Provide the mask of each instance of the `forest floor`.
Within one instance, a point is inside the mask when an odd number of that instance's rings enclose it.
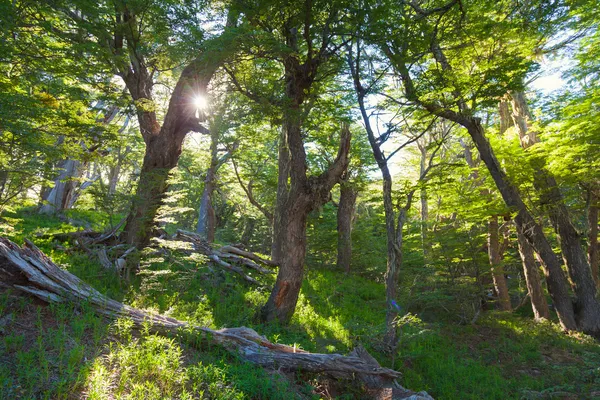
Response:
[[[400,346],[395,355],[383,354],[379,345],[384,325],[385,302],[383,285],[360,275],[346,275],[331,268],[308,266],[296,312],[290,325],[286,327],[256,323],[254,315],[267,298],[274,278],[261,276],[265,286],[255,287],[221,270],[174,251],[164,256],[142,256],[141,272],[130,285],[124,285],[117,275],[102,268],[96,260],[51,240],[50,234],[77,230],[74,226],[53,217],[42,217],[24,208],[3,219],[0,233],[19,244],[28,237],[55,261],[108,296],[127,304],[212,328],[247,326],[274,342],[290,344],[310,351],[347,353],[358,344],[364,345],[383,365],[403,372],[402,385],[414,391],[425,390],[438,399],[600,399],[600,345],[584,335],[565,335],[554,323],[535,324],[526,313],[484,312],[474,326],[423,320],[409,313],[402,319]],[[208,398],[223,399],[362,398],[359,384],[339,384],[310,375],[267,371],[239,360],[221,348],[192,346],[188,339],[159,337],[146,331],[136,332],[125,318],[107,322],[83,305],[57,304],[45,305],[30,298],[4,291],[0,293],[0,398],[91,399],[185,399]],[[84,220],[93,228],[100,230],[106,221],[98,213],[71,213],[73,220]]]

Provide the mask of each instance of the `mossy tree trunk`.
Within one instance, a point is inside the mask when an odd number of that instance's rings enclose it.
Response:
[[[146,150],[137,188],[122,236],[126,243],[142,248],[148,244],[152,235],[155,216],[168,189],[168,180],[170,172],[177,164],[185,137],[191,131],[206,132],[206,128],[199,124],[207,119],[204,113],[194,105],[194,98],[198,96],[206,96],[209,83],[216,71],[230,54],[235,53],[235,48],[228,48],[234,45],[226,35],[215,39],[228,38],[213,49],[203,53],[185,67],[171,95],[168,108],[162,126],[158,122],[152,90],[154,78],[136,44],[138,40],[136,17],[126,12],[118,17],[123,23],[131,25],[131,29],[124,29],[127,39],[129,63],[119,66],[119,73],[136,105],[138,121],[141,133],[146,145]],[[228,18],[227,27],[234,25],[236,21],[231,12]],[[114,48],[114,53],[123,54],[123,49]]]

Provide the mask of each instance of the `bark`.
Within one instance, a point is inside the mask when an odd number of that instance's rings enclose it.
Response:
[[[352,73],[355,90],[363,122],[372,152],[382,176],[382,189],[385,221],[387,252],[385,280],[386,300],[386,334],[384,340],[388,346],[393,348],[397,342],[397,328],[394,323],[398,315],[398,310],[396,301],[398,280],[402,259],[402,248],[398,245],[397,240],[402,238],[402,232],[397,232],[392,194],[392,179],[386,159],[375,136],[365,104],[365,99],[367,91],[360,82],[360,48],[357,49],[356,59],[352,57],[352,49],[348,47],[348,64]],[[398,221],[400,225],[400,216]]]
[[[512,117],[511,106],[507,100],[507,99],[503,98],[499,103],[500,131],[499,130],[500,135],[504,134],[510,127],[514,126],[514,121]]]
[[[548,213],[553,226],[558,234],[562,255],[572,281],[576,299],[576,317],[579,328],[585,332],[593,332],[600,333],[600,303],[596,297],[596,287],[588,259],[582,244],[581,236],[573,224],[556,180],[545,168],[545,160],[537,159],[534,166],[536,170],[534,178],[534,186],[540,194],[540,201],[542,206]],[[526,149],[538,142],[535,130],[529,129],[531,117],[524,92],[511,92],[513,112],[513,118],[518,129],[522,147]]]
[[[285,129],[281,129],[278,147],[278,178],[275,209],[272,215],[273,227],[273,237],[271,251],[271,259],[277,262],[282,258],[282,241],[281,228],[286,225],[286,200],[289,195],[290,185],[289,187],[290,169],[290,158],[289,149],[287,145],[287,136]]]
[[[8,171],[4,170],[1,170],[0,173],[0,200],[3,197],[7,181],[8,181]]]
[[[199,210],[199,214],[196,232],[210,242],[214,241],[215,225],[214,210],[212,206],[212,197],[215,187],[215,175],[212,167],[207,170],[203,193],[201,199]]]
[[[429,213],[428,204],[427,190],[425,186],[422,186],[420,190],[420,199],[421,207],[420,211],[421,223],[421,235],[423,254],[424,261],[426,264],[429,262],[432,251],[432,244],[429,239],[428,230]],[[421,154],[420,163],[420,175],[424,174],[426,170],[427,152],[427,147],[420,144],[418,146]]]
[[[540,277],[540,273],[535,261],[534,250],[521,232],[517,232],[519,251],[521,258],[530,300],[534,314],[535,320],[538,321],[545,319],[549,319],[549,315],[550,315],[547,302],[544,293]]]
[[[599,265],[600,263],[598,247],[598,228],[600,201],[597,195],[591,194],[590,202],[587,215],[588,223],[588,257],[593,279],[598,289],[600,289]]]
[[[271,267],[278,267],[277,263],[271,260],[265,259],[251,252],[243,250],[233,246],[224,246],[219,249],[219,252],[224,253],[229,253],[238,255],[257,262]]]
[[[218,153],[219,131],[215,126],[210,127],[211,143],[210,147],[211,159],[211,163],[206,173],[204,188],[199,209],[199,214],[196,232],[210,242],[214,242],[216,227],[216,220],[215,211],[213,205],[213,194],[216,188],[216,175],[218,170],[229,157],[233,150],[229,151],[219,159]]]
[[[239,275],[246,281],[258,285],[262,285],[260,282],[245,273],[242,267],[250,268],[262,274],[273,274],[273,271],[264,268],[257,264],[257,261],[265,265],[272,266],[272,263],[257,256],[252,253],[245,252],[231,246],[225,246],[218,250],[213,249],[208,241],[203,237],[195,233],[178,230],[175,239],[189,242],[193,244],[194,250],[205,255],[216,265]],[[185,252],[185,249],[179,249],[179,251]]]
[[[180,153],[177,151],[165,154],[161,145],[155,142],[147,144],[143,165],[141,170],[137,190],[133,202],[131,211],[128,215],[125,227],[122,236],[124,242],[142,248],[148,245],[153,234],[154,219],[168,188],[167,180],[171,169],[175,167]]]
[[[47,303],[67,301],[86,304],[92,307],[97,313],[110,319],[125,317],[131,320],[138,329],[150,325],[151,332],[163,335],[172,335],[186,332],[207,342],[221,346],[246,361],[265,368],[289,371],[303,371],[319,373],[327,373],[338,378],[351,379],[360,378],[372,388],[391,387],[402,389],[394,380],[401,375],[393,370],[381,367],[361,348],[350,355],[310,353],[295,347],[273,343],[249,328],[228,328],[217,330],[196,326],[157,314],[152,314],[120,303],[103,295],[75,276],[57,266],[29,241],[21,248],[4,238],[0,238],[0,275],[3,285],[34,296]],[[424,394],[419,394],[425,398],[431,398]]]
[[[198,128],[193,124],[198,122],[194,117],[195,111],[190,99],[194,94],[189,92],[191,87],[197,87],[199,93],[206,93],[209,82],[218,67],[218,63],[198,63],[189,64],[183,72],[173,92],[163,126],[158,125],[155,112],[138,110],[138,119],[141,131],[146,144],[146,150],[140,174],[138,186],[123,234],[124,241],[139,248],[145,247],[148,243],[153,234],[154,219],[168,188],[167,182],[171,169],[176,166],[182,150],[183,141],[188,132]],[[152,100],[151,93],[139,94],[138,86],[144,89],[152,85],[151,77],[147,76],[145,80],[129,82],[128,87],[135,100]]]
[[[338,268],[343,269],[346,273],[350,272],[352,252],[352,241],[351,234],[356,202],[358,191],[348,183],[343,181],[340,187],[340,199],[337,211],[337,230],[338,234],[337,251],[337,264]]]
[[[596,297],[596,288],[588,260],[582,245],[581,236],[572,223],[557,186],[553,177],[547,177],[548,186],[552,188],[552,198],[548,204],[550,217],[554,227],[559,235],[560,247],[573,284],[573,289],[576,296],[576,314],[579,327],[585,332],[593,332],[600,333],[600,303]]]
[[[521,258],[529,296],[536,321],[549,318],[549,311],[538,268],[535,262],[535,255],[533,249],[522,233],[517,231],[519,251]],[[499,104],[500,126],[500,134],[502,134],[509,128],[515,125],[512,112],[511,104],[509,104],[510,96],[507,96],[508,99],[501,100]]]
[[[488,223],[488,253],[494,285],[499,301],[500,309],[504,311],[511,311],[511,304],[502,264],[502,257],[500,247],[499,233],[498,216],[492,216]]]
[[[117,185],[120,177],[121,169],[121,164],[120,160],[117,160],[117,164],[114,165],[110,167],[109,174],[109,180],[108,189],[107,191],[108,195],[115,195],[117,191]]]
[[[472,117],[462,116],[457,120],[466,127],[491,175],[506,204],[518,214],[513,218],[518,229],[523,233],[527,240],[541,257],[546,267],[546,279],[550,293],[562,326],[568,330],[577,330],[573,306],[569,295],[568,284],[559,259],[554,252],[541,227],[533,218],[523,202],[517,189],[508,179],[495,156],[491,147],[485,136],[479,119]]]
[[[512,91],[510,94],[512,110],[512,117],[514,124],[517,128],[522,148],[527,148],[538,142],[538,139],[535,131],[529,129],[530,121],[532,120],[532,116],[529,110],[524,91]]]
[[[285,217],[286,225],[278,227],[278,234],[282,240],[280,258],[273,261],[280,263],[280,267],[276,282],[267,302],[261,311],[261,318],[266,321],[277,320],[282,323],[287,323],[291,318],[295,310],[303,278],[304,264],[306,249],[306,221],[311,208],[311,201],[306,194],[302,195],[293,190],[293,194],[286,203],[286,210],[290,213]]]

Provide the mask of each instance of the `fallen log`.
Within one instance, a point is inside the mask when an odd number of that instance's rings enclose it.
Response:
[[[399,372],[382,367],[372,358],[364,358],[365,349],[355,355],[325,354],[310,353],[290,346],[270,342],[252,329],[244,327],[217,330],[196,326],[168,317],[143,311],[118,302],[103,295],[77,277],[57,266],[33,244],[28,241],[21,247],[6,239],[0,237],[0,282],[5,286],[25,292],[47,302],[84,302],[93,307],[97,313],[110,318],[127,317],[139,328],[150,322],[151,331],[160,334],[175,334],[186,332],[209,342],[220,345],[245,360],[265,368],[293,371],[299,370],[318,373],[326,373],[339,378],[354,379],[358,377],[366,383],[399,387],[395,380],[400,376]],[[383,397],[391,399],[399,397]]]
[[[96,258],[105,269],[115,269],[119,271],[124,270],[125,258],[131,251],[127,251],[115,260],[114,264],[108,257],[106,244],[109,242],[118,242],[117,233],[126,221],[123,218],[119,223],[112,228],[102,232],[98,232],[91,229],[87,229],[73,232],[61,233],[51,235],[54,239],[64,241],[70,241],[77,247]],[[122,245],[118,244],[109,249],[114,250]]]
[[[221,250],[214,250],[206,240],[197,234],[178,229],[175,235],[175,239],[192,243],[195,250],[205,255],[217,265],[240,275],[245,280],[251,283],[260,285],[260,282],[246,274],[242,268],[232,265],[235,263],[252,269],[262,274],[274,274],[274,272],[264,268],[254,262],[252,257],[247,257],[228,253]],[[262,259],[252,253],[248,253],[259,259],[263,260],[266,265],[270,265],[267,260]]]
[[[274,274],[275,272],[264,268],[257,264],[251,260],[233,254],[223,253],[221,251],[213,250],[213,253],[223,259],[229,260],[233,262],[236,262],[242,265],[255,270],[263,274]]]
[[[235,254],[265,265],[272,267],[277,267],[278,264],[270,260],[262,258],[254,253],[240,249],[236,247],[229,245],[220,247],[219,251],[223,253],[228,253]]]
[[[261,283],[255,279],[244,273],[244,271],[240,268],[232,265],[220,259],[218,255],[214,254],[211,254],[207,257],[217,265],[230,271],[234,272],[238,274],[245,280],[249,282],[257,285],[261,285]]]

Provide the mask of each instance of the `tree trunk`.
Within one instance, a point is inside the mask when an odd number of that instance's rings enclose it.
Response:
[[[244,228],[240,239],[240,243],[247,247],[249,244],[253,236],[256,223],[255,219],[251,217],[246,217],[245,220]]]
[[[262,319],[268,321],[278,320],[283,323],[289,322],[295,310],[303,278],[304,264],[306,252],[306,223],[308,215],[312,209],[310,200],[306,194],[302,195],[291,191],[286,209],[289,213],[286,218],[286,225],[280,227],[278,231],[281,236],[281,258],[275,262],[281,264],[275,285],[266,304],[261,311]]]
[[[521,91],[514,91],[510,93],[512,109],[512,119],[518,130],[522,148],[527,148],[538,142],[536,132],[528,129],[532,116],[529,110],[526,100],[525,93]]]
[[[573,288],[577,299],[576,308],[576,316],[579,327],[585,332],[600,332],[600,303],[596,297],[596,288],[586,254],[581,242],[580,234],[573,225],[556,180],[545,168],[545,160],[538,159],[535,166],[534,186],[540,193],[540,200],[542,205],[547,211],[554,227],[558,234],[562,255],[570,276],[574,284]],[[531,115],[523,92],[511,92],[513,112],[513,118],[518,129],[522,147],[526,149],[538,142],[535,130],[529,129]]]
[[[154,219],[168,188],[167,182],[171,169],[174,168],[179,157],[179,152],[169,153],[163,153],[162,146],[155,144],[149,144],[146,149],[146,153],[142,167],[136,193],[133,202],[132,209],[128,215],[122,237],[126,243],[133,245],[140,249],[148,245],[153,234],[154,228]],[[150,147],[158,147],[154,150]]]
[[[598,225],[600,202],[598,196],[592,193],[590,196],[590,202],[587,215],[588,223],[588,257],[593,279],[598,289],[600,288],[599,264],[600,264],[598,248]]]
[[[284,127],[290,152],[290,189],[284,203],[277,206],[285,210],[275,222],[281,245],[280,259],[274,261],[280,265],[279,271],[275,285],[266,304],[262,308],[260,314],[261,319],[265,321],[277,320],[281,323],[288,323],[294,313],[302,282],[306,249],[306,222],[310,212],[326,203],[329,199],[329,193],[331,189],[340,179],[348,164],[348,155],[350,148],[350,136],[349,126],[343,125],[337,157],[329,169],[318,176],[307,178],[306,173],[306,156],[300,128],[300,119],[294,118],[296,114],[287,119]],[[281,225],[276,222],[286,221]]]
[[[549,311],[546,299],[541,282],[539,270],[536,264],[534,251],[521,232],[517,232],[519,251],[521,258],[529,296],[534,314],[535,320],[549,319]],[[500,134],[502,134],[509,128],[515,125],[515,120],[513,116],[511,105],[509,102],[511,96],[507,95],[505,99],[501,100],[499,104],[500,126]]]
[[[338,234],[337,251],[337,264],[338,268],[343,269],[346,273],[350,272],[352,252],[352,241],[351,234],[356,202],[358,191],[347,182],[342,181],[340,188],[340,199],[337,211],[337,230]]]
[[[282,128],[279,139],[278,152],[278,178],[275,210],[274,208],[272,230],[273,232],[271,250],[271,259],[277,263],[282,257],[282,250],[283,240],[280,228],[286,225],[286,200],[289,194],[290,162],[290,158],[289,149],[287,145],[287,134],[284,127]]]
[[[152,91],[153,83],[153,72],[149,71],[146,65],[143,54],[138,53],[139,48],[135,47],[135,39],[127,41],[131,64],[123,68],[119,68],[119,72],[136,105],[139,127],[146,145],[146,150],[138,185],[122,236],[126,242],[140,248],[145,247],[149,242],[156,213],[168,188],[167,180],[171,169],[176,166],[182,150],[182,144],[187,134],[191,131],[203,132],[207,129],[199,124],[207,119],[203,111],[196,108],[193,101],[193,97],[206,95],[210,81],[223,62],[236,52],[236,48],[239,44],[234,35],[222,35],[214,39],[217,44],[189,63],[184,69],[173,90],[162,126],[158,123]],[[226,30],[236,25],[238,15],[237,11],[229,10],[226,26]],[[133,21],[134,25],[136,16],[127,14],[127,22]],[[124,30],[127,36],[135,33],[132,31]]]
[[[492,216],[489,221],[488,226],[488,253],[495,290],[498,295],[500,309],[504,311],[511,311],[511,304],[506,281],[504,274],[500,250],[499,229],[498,220],[498,216]]]
[[[388,346],[396,346],[397,329],[394,322],[398,314],[399,308],[396,302],[399,271],[402,259],[402,250],[397,242],[399,233],[401,239],[402,232],[397,233],[394,208],[392,197],[392,179],[386,159],[375,136],[364,101],[367,91],[360,82],[359,62],[352,57],[351,47],[348,53],[348,64],[352,74],[359,107],[371,149],[382,176],[382,187],[385,221],[387,253],[385,280],[386,298],[386,334],[384,340]],[[400,224],[401,217],[397,220]]]
[[[198,214],[198,221],[196,231],[197,233],[210,242],[208,238],[210,236],[214,237],[214,221],[212,227],[213,233],[209,229],[209,223],[212,206],[212,195],[215,187],[214,182],[215,177],[212,166],[206,171],[206,176]],[[214,215],[214,210],[212,212]]]
[[[577,330],[573,306],[569,294],[569,287],[559,259],[553,251],[541,227],[533,218],[523,202],[517,189],[508,179],[495,156],[491,147],[485,136],[481,122],[478,118],[454,114],[447,117],[453,117],[462,125],[466,127],[480,154],[481,159],[486,165],[492,177],[506,204],[518,214],[514,218],[517,229],[523,232],[524,236],[544,261],[547,285],[561,324],[566,330]]]
[[[121,168],[121,161],[117,159],[117,164],[114,165],[110,168],[109,173],[109,181],[108,188],[107,192],[109,196],[115,195],[117,191],[117,185],[119,180]]]
[[[359,91],[358,101],[370,144],[375,158],[382,175],[383,185],[382,189],[384,208],[387,249],[387,260],[385,277],[386,299],[386,323],[387,331],[385,341],[389,344],[394,344],[396,341],[396,329],[394,322],[398,314],[398,307],[396,301],[398,280],[402,259],[402,251],[401,246],[397,243],[398,235],[402,236],[402,232],[397,232],[392,194],[392,178],[388,167],[387,160],[383,154],[377,142],[370,124],[364,103],[364,98]],[[398,221],[400,222],[401,218],[400,215]]]
[[[54,186],[49,192],[45,200],[45,204],[42,205],[39,212],[43,214],[51,214],[63,211],[68,208],[77,186],[75,179],[79,178],[82,171],[81,164],[78,160],[68,159],[59,163],[58,168],[61,171],[55,181]]]
[[[210,242],[214,241],[215,230],[216,220],[215,222],[214,210],[212,202],[213,193],[216,186],[216,172],[219,165],[218,154],[218,130],[213,127],[211,130],[211,143],[210,147],[211,157],[211,163],[206,172],[206,175],[203,192],[200,204],[198,222],[196,232]]]
[[[504,97],[499,103],[500,131],[499,130],[500,135],[504,134],[510,127],[514,126],[514,120],[513,120],[509,102]]]
[[[196,111],[191,100],[192,96],[206,93],[208,84],[219,64],[215,62],[202,63],[199,61],[186,66],[172,94],[167,113],[162,127],[158,124],[155,112],[138,109],[138,119],[141,131],[146,143],[146,149],[136,194],[122,235],[126,243],[142,248],[148,244],[152,234],[154,219],[168,188],[167,182],[171,169],[176,166],[182,150],[182,142],[189,131],[196,129],[200,129],[198,124],[199,118],[195,117]],[[145,80],[128,82],[126,78],[127,85],[135,100],[147,100],[152,101],[152,96],[148,89],[152,87],[152,79],[148,75]],[[190,93],[191,88],[197,88],[197,93]]]
[[[0,198],[1,200],[4,194],[6,184],[8,180],[8,171],[4,170],[1,170],[0,173]]]
[[[522,233],[518,231],[518,244],[528,291],[534,314],[535,320],[539,321],[543,319],[549,319],[549,311],[547,302],[544,294],[539,271],[535,261],[534,251]]]
[[[424,263],[426,264],[430,261],[430,257],[432,252],[432,245],[429,239],[428,230],[428,224],[429,216],[428,203],[427,190],[425,186],[422,186],[420,190],[420,200],[421,208],[420,212],[421,224],[421,235],[423,255]],[[420,177],[424,174],[426,169],[427,153],[427,147],[419,144],[419,149],[421,154],[420,163]]]
[[[587,256],[583,248],[580,235],[572,224],[566,207],[560,195],[556,182],[553,177],[547,176],[548,187],[551,188],[552,196],[549,213],[552,223],[559,235],[559,241],[564,261],[567,266],[573,284],[573,289],[576,296],[576,312],[577,322],[581,330],[585,332],[593,332],[600,333],[600,303],[596,297],[596,287],[588,261]]]

